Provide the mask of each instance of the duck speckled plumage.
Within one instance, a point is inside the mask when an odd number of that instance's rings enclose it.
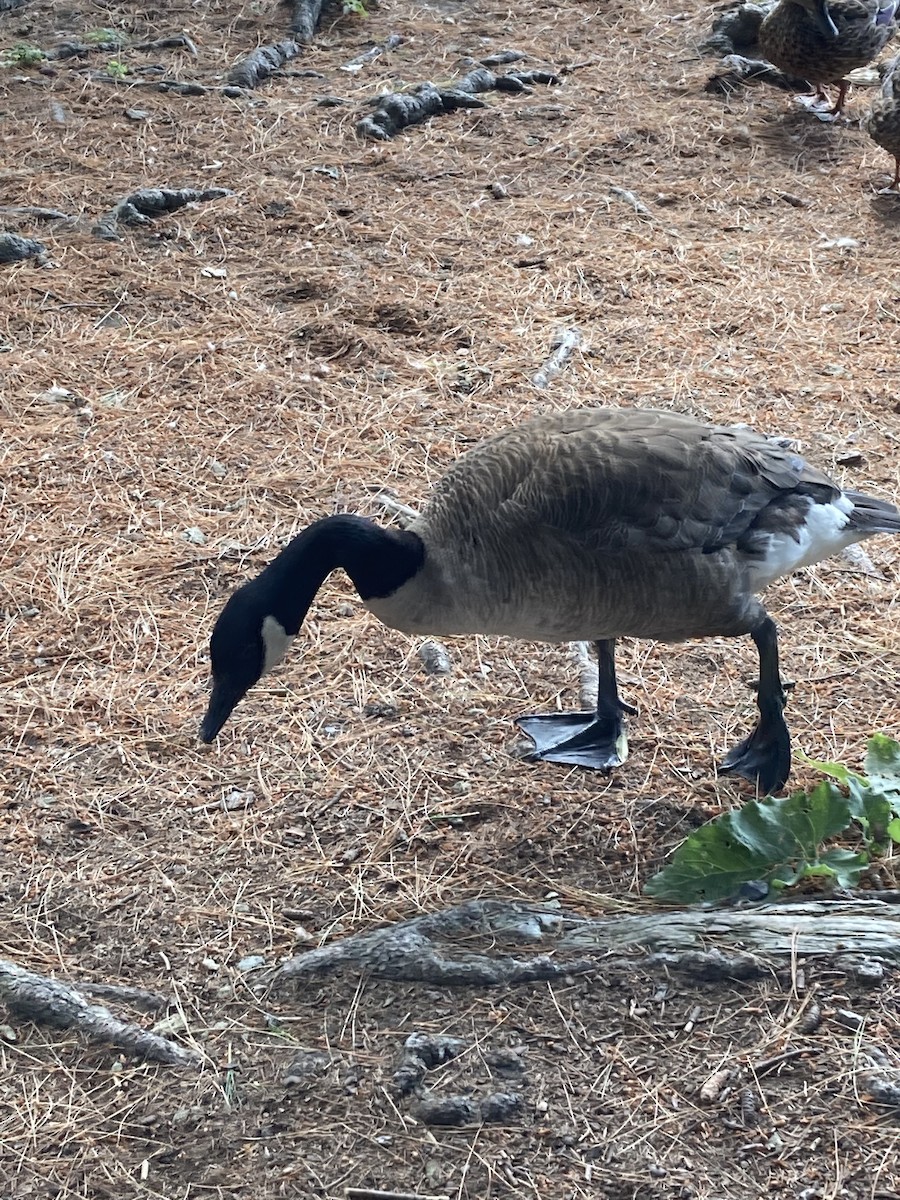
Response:
[[[896,30],[898,0],[780,0],[762,22],[759,35],[760,47],[771,63],[789,74],[805,77],[815,89],[817,105],[827,104],[826,84],[837,84],[839,89],[838,101],[823,115],[838,116],[842,110],[849,85],[844,78],[848,72],[872,62],[886,45]]]
[[[880,95],[873,102],[866,124],[866,129],[872,139],[881,147],[895,158],[895,167],[893,179],[887,191],[900,191],[900,55],[897,55],[885,68]]]

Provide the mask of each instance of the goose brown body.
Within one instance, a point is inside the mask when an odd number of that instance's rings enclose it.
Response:
[[[872,62],[886,45],[895,32],[896,0],[819,0],[818,7],[815,0],[780,0],[762,22],[759,35],[760,48],[771,63],[789,74],[804,77],[814,86],[840,83],[848,72]],[[846,88],[842,88],[837,107],[841,107]]]
[[[841,496],[839,487],[788,448],[748,429],[706,425],[679,413],[609,408],[540,418],[489,439],[460,458],[436,486],[422,515],[408,527],[422,539],[426,549],[424,568],[391,596],[369,601],[368,606],[383,622],[409,633],[490,633],[546,641],[589,640],[638,635],[666,641],[747,632],[761,611],[754,594],[774,577],[766,556],[775,535],[792,543],[812,500],[828,502]]]

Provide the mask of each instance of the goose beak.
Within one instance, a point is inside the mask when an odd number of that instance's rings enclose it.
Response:
[[[818,29],[828,40],[833,40],[839,38],[839,32],[831,16],[828,5],[828,0],[814,0],[813,9],[813,15]]]
[[[216,683],[213,688],[206,714],[200,727],[199,736],[202,742],[208,744],[214,741],[244,693],[220,683]]]

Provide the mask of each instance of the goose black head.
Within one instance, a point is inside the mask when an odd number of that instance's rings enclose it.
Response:
[[[292,639],[280,621],[270,613],[262,592],[251,583],[234,593],[217,619],[210,642],[212,693],[200,730],[200,739],[207,744],[214,740],[236,706],[250,688],[282,658]]]

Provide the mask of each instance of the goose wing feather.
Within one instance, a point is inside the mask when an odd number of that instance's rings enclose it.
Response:
[[[484,442],[457,461],[437,487],[423,516],[430,534],[441,545],[467,540],[475,551],[493,541],[495,550],[548,536],[565,543],[576,542],[580,553],[715,551],[745,540],[771,505],[802,495],[829,499],[839,494],[833,482],[783,445],[742,427],[709,426],[679,414],[649,410],[601,409],[540,418]]]

